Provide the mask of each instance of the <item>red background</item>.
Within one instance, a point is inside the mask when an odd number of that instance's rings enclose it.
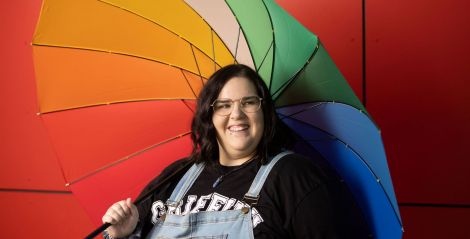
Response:
[[[319,36],[335,62],[357,94],[365,103],[366,107],[381,129],[393,181],[405,230],[403,238],[470,238],[468,227],[470,220],[470,163],[468,159],[470,140],[470,106],[470,59],[470,26],[470,3],[465,0],[397,0],[393,1],[325,0],[276,0],[281,5],[313,32]],[[365,73],[363,60],[365,56]]]
[[[470,197],[470,164],[468,160],[470,140],[467,136],[470,132],[470,107],[465,107],[470,101],[470,59],[470,47],[468,43],[470,36],[470,6],[467,0],[360,1],[356,0],[277,0],[277,2],[319,37],[334,60],[370,113],[381,128],[393,180],[405,229],[404,238],[469,238]],[[1,1],[0,27],[1,33],[0,56],[0,104],[1,118],[0,127],[2,159],[0,165],[0,203],[6,208],[2,215],[2,237],[8,238],[29,237],[48,238],[81,237],[93,228],[89,220],[63,183],[62,175],[53,175],[60,170],[50,142],[44,141],[46,132],[43,125],[35,115],[37,108],[30,44],[41,4],[41,0],[22,0],[18,1]],[[15,163],[4,164],[7,160]],[[25,228],[24,235],[20,228]]]

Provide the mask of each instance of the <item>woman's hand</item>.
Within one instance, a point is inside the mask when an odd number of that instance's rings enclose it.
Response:
[[[108,223],[113,224],[106,230],[110,236],[114,238],[118,238],[127,236],[133,232],[138,222],[139,214],[136,206],[132,203],[130,198],[126,199],[128,200],[123,200],[115,203],[109,208],[105,214],[102,219],[103,223]]]

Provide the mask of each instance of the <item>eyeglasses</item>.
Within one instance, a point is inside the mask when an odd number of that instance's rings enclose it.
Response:
[[[240,109],[245,113],[252,113],[256,112],[261,108],[261,104],[262,98],[261,98],[257,96],[245,96],[247,97],[243,97],[240,99],[216,99],[211,105],[215,114],[223,116],[226,116],[232,113],[234,107],[234,103],[239,100],[240,105]]]

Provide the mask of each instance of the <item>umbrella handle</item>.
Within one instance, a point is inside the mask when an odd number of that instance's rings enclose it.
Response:
[[[144,195],[140,195],[134,202],[135,206],[136,205],[140,204],[143,200],[151,195],[157,189],[162,185],[164,184],[177,175],[182,172],[185,172],[189,167],[189,166],[193,164],[193,160],[187,160],[189,161],[180,168],[176,170],[170,175],[166,178],[165,178],[158,183],[145,194]],[[108,223],[105,223],[96,229],[86,237],[84,238],[87,239],[92,239],[109,227],[112,224]]]
[[[109,223],[105,223],[99,227],[87,236],[86,235],[85,239],[92,239],[94,238],[110,226],[112,225]]]

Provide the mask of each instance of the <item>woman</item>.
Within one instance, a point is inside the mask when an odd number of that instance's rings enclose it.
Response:
[[[165,169],[162,174],[150,183],[143,193],[189,160],[194,163],[184,176],[164,185],[137,207],[128,199],[118,202],[111,206],[103,217],[103,221],[113,224],[105,232],[105,237],[114,238],[182,238],[211,236],[215,238],[283,238],[368,238],[367,228],[349,193],[318,155],[315,159],[309,159],[287,151],[293,141],[290,132],[277,117],[269,91],[260,76],[249,67],[242,65],[230,65],[220,69],[210,77],[200,94],[192,124],[193,151],[189,158],[177,161]]]

